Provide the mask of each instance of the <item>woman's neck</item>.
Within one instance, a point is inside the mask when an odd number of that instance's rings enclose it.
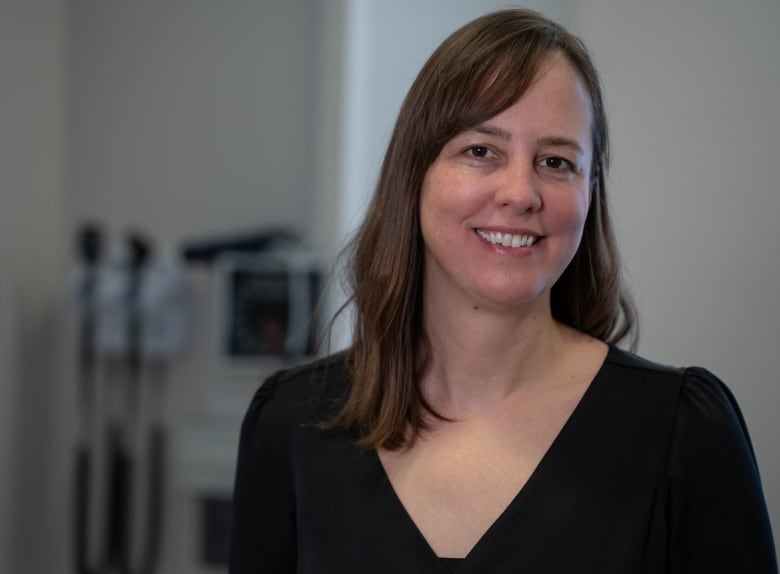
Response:
[[[515,309],[513,313],[467,307],[441,309],[434,303],[426,305],[425,328],[431,347],[431,359],[429,367],[421,383],[423,392],[432,405],[454,405],[469,409],[486,407],[520,389],[542,383],[560,356],[567,341],[572,335],[571,330],[559,324],[551,316],[549,299],[545,298],[524,309]]]

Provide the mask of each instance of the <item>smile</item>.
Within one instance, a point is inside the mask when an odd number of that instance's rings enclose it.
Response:
[[[492,244],[515,248],[518,247],[529,247],[536,243],[539,239],[537,236],[531,235],[518,235],[499,232],[488,232],[480,229],[476,229],[477,234],[485,240]]]

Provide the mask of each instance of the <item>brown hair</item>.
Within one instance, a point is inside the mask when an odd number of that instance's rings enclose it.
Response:
[[[621,284],[618,253],[607,207],[605,178],[609,157],[607,124],[599,77],[581,40],[556,23],[533,11],[515,9],[489,13],[456,31],[440,45],[421,70],[402,105],[366,217],[349,248],[349,279],[355,314],[353,341],[345,356],[352,383],[349,394],[339,413],[325,425],[331,427],[356,427],[360,433],[359,444],[366,447],[395,449],[410,444],[426,426],[426,414],[441,418],[426,402],[417,384],[429,361],[429,344],[422,325],[422,292],[424,248],[419,221],[419,199],[423,178],[445,143],[457,134],[480,124],[507,109],[524,94],[542,63],[555,51],[565,54],[579,72],[590,95],[593,111],[593,163],[591,167],[593,198],[579,247],[572,261],[551,291],[552,314],[557,320],[608,343],[616,343],[631,335],[636,344],[636,312]]]

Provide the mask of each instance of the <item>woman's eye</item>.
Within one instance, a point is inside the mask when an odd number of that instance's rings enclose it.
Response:
[[[572,163],[565,159],[561,157],[552,156],[554,157],[549,157],[542,160],[543,167],[549,168],[555,171],[564,172],[575,172],[574,167]]]
[[[571,181],[579,174],[580,169],[576,163],[563,157],[552,155],[540,159],[537,163],[540,174],[553,180],[560,181]]]
[[[470,146],[466,151],[467,155],[477,158],[485,158],[489,157],[492,153],[488,147],[484,146]]]

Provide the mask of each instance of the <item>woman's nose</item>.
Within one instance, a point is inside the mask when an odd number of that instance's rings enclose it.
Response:
[[[495,203],[501,207],[511,209],[519,212],[538,211],[542,206],[542,200],[534,166],[532,162],[517,162],[507,165],[500,178],[497,182],[497,186],[495,194]]]

